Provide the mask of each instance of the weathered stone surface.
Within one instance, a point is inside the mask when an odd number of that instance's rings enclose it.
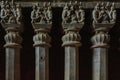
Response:
[[[31,22],[33,27],[36,34],[33,37],[34,44],[33,45],[35,48],[35,64],[36,62],[35,67],[35,80],[49,80],[49,47],[51,47],[50,43],[51,39],[51,38],[48,33],[50,32],[52,24],[52,14],[51,7],[51,3],[43,3],[43,6],[40,6],[38,2],[37,4],[33,5],[33,11],[31,13],[31,17],[32,21]]]
[[[116,19],[116,11],[114,5],[114,3],[108,3],[110,2],[105,3],[103,2],[102,4],[98,3],[97,4],[94,9],[93,12],[92,17],[93,15],[93,27],[95,31],[95,35],[93,36],[91,40],[93,44],[92,49],[93,47],[93,80],[108,80],[108,72],[107,55],[109,46],[108,44],[110,40],[110,35],[108,33],[111,28],[115,25]]]
[[[22,41],[22,37],[18,34],[21,33],[23,30],[22,22],[21,18],[22,20],[21,8],[20,4],[17,4],[12,1],[13,2],[3,1],[1,3],[1,15],[0,13],[1,17],[0,15],[1,19],[1,24],[2,26],[5,30],[7,34],[6,34],[4,38],[6,42],[7,43],[3,46],[7,49],[5,49],[6,51],[6,74],[5,79],[8,80],[20,80],[20,51],[21,45],[20,45]]]
[[[78,47],[66,46],[65,49],[65,75],[64,79],[67,80],[79,80],[79,58]]]
[[[37,46],[36,48],[35,46],[35,52],[36,58],[35,56],[36,63],[35,67],[36,65],[35,74],[35,80],[49,80],[49,50],[48,49],[50,48],[46,47]]]
[[[4,79],[9,80],[20,80],[21,79],[20,76],[20,48],[16,48],[12,47],[14,48],[6,48],[6,78]]]
[[[108,52],[106,48],[95,48],[93,52],[94,52],[93,55],[93,80],[109,80],[107,79],[108,77],[108,73],[107,75],[108,71],[107,64],[108,66],[107,59],[107,54]]]
[[[78,49],[81,45],[80,40],[81,40],[81,36],[80,36],[79,32],[83,26],[84,24],[84,17],[85,13],[82,7],[81,1],[80,3],[76,1],[74,3],[70,2],[65,4],[64,9],[63,7],[62,18],[62,24],[65,34],[62,38],[63,44],[61,45],[65,47],[65,68],[64,72],[65,72],[64,76],[64,80],[79,80],[79,57],[78,53],[79,55]]]

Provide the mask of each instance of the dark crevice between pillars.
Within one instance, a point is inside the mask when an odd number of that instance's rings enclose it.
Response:
[[[63,32],[61,22],[62,21],[61,16],[62,12],[62,8],[60,8],[56,7],[52,9],[53,13],[53,24],[50,35],[52,40],[51,43],[52,47],[50,49],[50,53],[49,54],[50,60],[49,65],[50,63],[50,70],[49,68],[50,72],[49,70],[50,74],[50,80],[63,80],[64,78],[64,51],[63,47],[61,47],[62,42],[61,37],[62,39]]]
[[[81,40],[82,45],[79,49],[79,80],[92,80],[92,49],[90,48],[92,44],[91,43],[91,38],[94,33],[93,31],[92,24],[92,15],[91,17],[92,13],[92,9],[85,9],[85,23],[82,29],[80,30]]]
[[[120,58],[119,60],[120,56],[120,9],[117,9],[117,13],[115,14],[117,14],[117,18],[115,26],[111,29],[109,33],[111,35],[110,39],[111,38],[109,43],[110,45],[109,51],[108,54],[108,77],[109,75],[108,80],[112,80],[117,79],[115,80],[119,79],[120,73],[120,68],[119,70],[120,64]]]
[[[6,33],[4,29],[3,29],[1,25],[0,26],[0,80],[5,80],[5,48],[2,46],[5,44],[4,37]]]
[[[23,39],[21,53],[21,57],[20,55],[21,59],[20,57],[21,61],[21,80],[34,80],[35,78],[35,56],[33,44],[33,35],[35,34],[33,29],[31,23],[30,15],[32,10],[31,8],[23,8],[22,11],[23,16],[24,32],[22,34]]]

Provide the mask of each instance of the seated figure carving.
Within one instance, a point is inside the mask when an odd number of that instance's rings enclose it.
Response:
[[[93,13],[93,23],[101,23],[106,24],[111,23],[115,23],[116,17],[116,10],[114,8],[114,3],[110,4],[109,1],[105,6],[105,3],[100,3],[102,4],[98,3],[97,4],[94,9],[92,15]]]
[[[83,11],[81,1],[79,4],[76,0],[75,3],[72,4],[70,1],[70,3],[66,3],[63,9],[62,16],[62,17],[63,22],[61,23],[66,24],[79,23],[83,23],[84,21],[84,9]]]
[[[38,2],[37,4],[33,6],[33,11],[31,13],[31,19],[32,19],[31,23],[40,24],[51,24],[52,22],[52,16],[51,3],[44,3],[43,6],[40,6]]]
[[[14,23],[15,24],[21,24],[21,17],[22,13],[21,15],[21,9],[20,4],[10,3],[7,1],[6,2],[2,1],[1,4],[2,2],[1,7],[1,14],[0,12],[1,19],[1,23],[8,24]]]

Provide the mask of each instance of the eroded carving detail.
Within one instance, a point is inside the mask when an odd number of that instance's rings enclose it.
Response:
[[[72,31],[68,31],[62,38],[63,43],[62,46],[80,46],[81,45],[80,40],[81,40],[81,36],[80,36],[79,32]]]
[[[110,40],[110,35],[109,37],[108,33],[100,32],[101,33],[96,33],[92,38],[91,40],[93,44],[92,48],[93,46],[93,48],[98,47],[109,47],[108,44],[108,43]]]
[[[34,45],[35,46],[41,46],[45,45],[49,47],[50,47],[50,44],[49,44],[51,40],[51,37],[46,33],[48,32],[44,32],[40,31],[41,32],[37,32],[37,34],[33,37]]]
[[[21,47],[19,44],[22,42],[22,38],[19,34],[18,32],[10,31],[8,31],[4,38],[6,42],[7,43],[3,46],[8,47],[20,46]]]
[[[31,13],[31,19],[32,19],[31,23],[35,24],[33,23],[38,24],[52,24],[52,9],[51,11],[52,7],[51,9],[51,3],[50,2],[48,3],[44,3],[43,6],[39,5],[39,3],[37,3],[37,4],[33,6],[33,11]]]
[[[9,3],[11,2],[5,1],[7,2],[2,1],[1,4],[1,14],[0,12],[1,19],[1,23],[4,24],[12,24],[10,23],[17,24],[21,24],[21,20],[22,16],[21,12],[21,8],[20,4],[16,4],[13,2]]]
[[[96,5],[94,10],[93,11],[93,15],[92,13],[93,17],[93,25],[95,32],[95,34],[92,38],[92,39],[93,47],[92,45],[93,48],[98,47],[107,47],[108,49],[108,43],[110,39],[109,35],[108,34],[109,30],[115,25],[116,17],[116,11],[114,7],[115,7],[114,4],[115,3],[111,3],[107,2],[106,4],[104,3],[99,4],[101,3],[97,3],[97,5]]]
[[[70,2],[65,4],[64,9],[63,7],[62,17],[63,21],[62,24],[63,24],[72,23],[70,24],[75,23],[83,23],[84,21],[84,14],[85,14],[83,9],[82,6],[81,1],[79,4],[76,0],[74,3]]]
[[[107,23],[113,23],[111,24],[115,23],[116,19],[116,12],[114,3],[111,3],[107,2],[107,4],[103,3],[97,3],[97,4],[94,9],[93,12],[93,23],[104,23],[102,24]]]
[[[21,47],[20,43],[22,42],[22,37],[19,35],[20,31],[21,33],[23,29],[22,26],[22,22],[21,18],[22,20],[21,8],[20,4],[17,4],[12,1],[13,2],[3,1],[1,3],[1,14],[0,12],[1,20],[1,24],[2,26],[5,30],[7,34],[6,34],[4,38],[5,38],[6,44],[3,46],[8,47],[15,47],[13,48],[17,47]]]
[[[62,38],[63,43],[62,46],[80,46],[81,45],[80,40],[81,38],[79,32],[83,26],[84,24],[84,15],[85,15],[84,11],[82,7],[82,3],[80,2],[75,1],[74,3],[70,1],[69,3],[66,3],[63,9],[62,16],[63,21],[62,24],[65,34]]]

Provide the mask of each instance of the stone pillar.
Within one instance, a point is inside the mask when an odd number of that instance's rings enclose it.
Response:
[[[81,38],[80,37],[79,32],[75,31],[69,31],[62,37],[63,45],[61,45],[65,47],[65,67],[64,80],[79,80],[79,48],[81,44],[80,41]]]
[[[62,23],[65,34],[62,38],[63,44],[61,45],[65,47],[65,61],[64,80],[79,80],[79,48],[81,45],[80,40],[81,38],[79,32],[83,26],[84,24],[84,11],[83,11],[81,3],[78,3],[76,0],[76,3],[75,1],[73,5],[70,1],[70,3],[66,3],[66,4],[63,9],[62,17],[63,21]],[[71,13],[68,13],[69,12]]]
[[[19,34],[18,32],[14,31],[10,31],[12,30],[6,32],[8,33],[5,35],[5,39],[6,43],[4,46],[6,49],[6,80],[20,80],[20,51],[21,45],[20,44],[22,40],[22,39]]]
[[[6,53],[6,68],[5,73],[6,71],[5,75],[6,73],[5,78],[5,80],[20,80],[20,50],[21,46],[20,44],[22,41],[22,37],[18,34],[22,32],[21,13],[20,15],[21,11],[21,8],[19,4],[15,4],[14,1],[12,4],[7,1],[6,2],[2,1],[1,6],[1,24],[4,29],[5,29],[7,34],[6,34],[4,38],[6,42],[6,44],[4,45]]]
[[[96,34],[92,37],[92,40],[94,44],[92,47],[93,49],[93,80],[108,80],[108,78],[107,71],[108,73],[107,68],[108,70],[107,63],[108,50],[108,46],[109,47],[107,43],[109,42],[109,35],[108,34],[103,32],[100,32]]]
[[[42,5],[41,7],[39,4],[38,2],[37,4],[33,6],[33,11],[31,13],[31,17],[32,21],[31,22],[33,26],[34,30],[36,33],[33,38],[34,44],[33,46],[35,47],[35,80],[49,80],[49,47],[51,46],[50,44],[51,38],[48,33],[49,33],[52,25],[52,13],[50,3],[44,3],[43,7]],[[36,8],[38,9],[42,9],[43,13],[43,15],[42,13],[41,15],[39,10],[36,10]],[[40,16],[36,18],[34,15],[38,16]],[[35,12],[37,13],[34,13]]]
[[[35,80],[49,80],[49,51],[50,43],[49,45],[50,39],[50,37],[47,33],[47,32],[38,31],[34,37],[33,38],[35,50]],[[46,27],[45,25],[44,27]]]
[[[116,11],[114,9],[114,3],[110,3],[108,2],[107,4],[103,3],[102,4],[98,3],[93,11],[93,26],[95,31],[95,35],[93,36],[91,40],[92,40],[93,46],[92,45],[93,51],[93,80],[108,80],[108,58],[107,60],[108,54],[108,50],[109,46],[108,44],[110,39],[110,35],[108,33],[110,29],[114,26],[116,18]],[[109,10],[110,8],[111,12]],[[103,10],[100,10],[101,9]],[[106,13],[107,12],[109,13]]]

